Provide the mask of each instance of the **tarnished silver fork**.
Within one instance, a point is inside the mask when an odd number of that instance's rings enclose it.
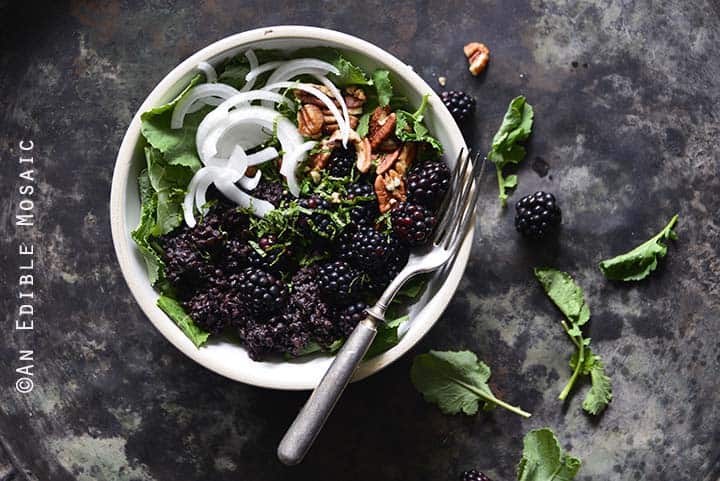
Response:
[[[460,150],[450,181],[450,188],[441,207],[442,218],[438,223],[431,243],[425,249],[411,254],[407,264],[385,290],[375,305],[367,310],[367,317],[357,325],[338,353],[322,379],[286,433],[279,445],[277,454],[280,461],[287,465],[298,464],[304,458],[377,334],[377,325],[384,321],[385,312],[395,296],[407,280],[419,274],[431,272],[450,264],[454,259],[473,223],[479,191],[479,181],[483,163],[477,155],[471,161],[469,153]]]

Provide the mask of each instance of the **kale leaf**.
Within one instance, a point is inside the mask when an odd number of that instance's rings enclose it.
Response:
[[[198,347],[202,346],[207,340],[210,334],[197,326],[189,315],[185,311],[181,305],[174,299],[163,295],[157,300],[157,304],[178,326],[189,339]]]
[[[581,461],[569,454],[562,451],[560,444],[554,433],[548,428],[541,428],[529,432],[525,437],[522,457],[517,468],[517,481],[570,481],[574,479],[581,466]]]
[[[677,213],[662,230],[652,238],[628,252],[607,260],[602,261],[599,265],[600,269],[607,279],[611,280],[630,281],[636,281],[644,279],[657,267],[659,258],[663,258],[667,253],[667,245],[661,241],[669,239],[674,240],[678,238],[673,229],[679,219]]]
[[[454,414],[463,413],[467,415],[476,414],[482,402],[483,411],[499,406],[526,418],[532,415],[519,408],[508,404],[495,396],[487,383],[491,374],[490,368],[473,353],[469,351],[430,351],[429,353],[416,356],[413,362],[411,370],[411,380],[416,389],[423,394],[426,401],[437,404],[444,414]]]
[[[610,379],[604,372],[604,366],[600,357],[594,354],[589,347],[591,340],[584,337],[581,328],[590,320],[590,311],[585,299],[583,290],[575,282],[569,274],[550,268],[534,268],[534,274],[548,295],[565,317],[567,321],[561,321],[563,328],[577,348],[570,361],[570,366],[574,373],[559,396],[560,400],[565,400],[579,376],[584,375],[590,375],[592,386],[583,403],[584,410],[593,415],[599,414],[608,404],[612,399],[612,391]]]
[[[506,189],[514,189],[517,185],[517,175],[510,175],[504,178],[503,169],[507,164],[517,164],[522,161],[526,154],[525,148],[518,143],[524,141],[531,135],[534,113],[532,106],[526,100],[524,96],[518,96],[511,101],[500,128],[493,138],[491,149],[487,157],[495,164],[498,181],[499,197],[502,206],[506,206],[508,196]]]

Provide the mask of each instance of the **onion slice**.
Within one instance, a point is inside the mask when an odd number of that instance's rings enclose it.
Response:
[[[299,197],[300,193],[300,188],[297,176],[297,170],[305,155],[309,151],[316,145],[316,141],[309,141],[300,145],[292,151],[287,153],[283,158],[282,164],[279,172],[287,178],[288,189],[295,197]]]
[[[176,129],[182,128],[185,116],[189,113],[197,101],[202,101],[204,104],[208,98],[219,98],[225,100],[239,93],[237,89],[225,84],[215,83],[217,84],[204,84],[194,87],[175,105],[171,119],[171,128]]]
[[[250,71],[256,70],[259,64],[257,57],[252,49],[250,49],[245,52],[245,56],[249,63],[250,67]],[[246,81],[244,86],[239,90],[242,92],[248,91],[252,89],[255,82],[255,78],[249,81],[246,75]]]
[[[281,66],[278,66],[268,79],[267,84],[290,80],[294,77],[301,75],[308,69],[315,70],[320,70],[325,73],[332,73],[339,76],[339,70],[331,64],[317,59],[309,58],[302,58],[284,62],[283,61]]]
[[[245,78],[246,82],[254,84],[258,77],[262,74],[269,71],[276,69],[286,63],[282,61],[271,61],[253,68],[249,71]]]
[[[205,74],[207,82],[212,83],[216,82],[218,77],[215,69],[210,63],[202,61],[204,62],[199,62],[197,66],[198,70],[199,70]]]
[[[252,208],[254,214],[259,217],[263,217],[275,208],[270,202],[253,197],[240,189],[229,179],[220,179],[214,184],[223,195],[243,208]]]
[[[255,189],[259,184],[262,175],[262,171],[258,170],[252,177],[244,176],[239,181],[241,187],[246,190],[251,191]]]
[[[278,151],[273,147],[268,147],[266,148],[254,153],[247,156],[248,160],[248,166],[254,166],[262,164],[268,161],[279,157]]]

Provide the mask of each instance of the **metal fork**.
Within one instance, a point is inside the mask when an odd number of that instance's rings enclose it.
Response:
[[[443,202],[440,212],[444,212],[429,246],[419,252],[412,253],[405,267],[388,286],[375,305],[367,310],[367,317],[359,323],[338,353],[319,384],[313,392],[279,444],[277,455],[281,462],[287,465],[299,464],[309,450],[374,339],[376,335],[378,323],[384,322],[384,315],[390,303],[407,280],[416,275],[433,271],[449,264],[455,257],[473,223],[479,191],[479,180],[483,165],[477,154],[472,161],[470,155],[461,148],[450,181],[450,189]]]

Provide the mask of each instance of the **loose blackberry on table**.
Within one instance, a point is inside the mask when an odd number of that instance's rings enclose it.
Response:
[[[475,110],[476,102],[474,98],[465,92],[452,90],[450,91],[441,92],[441,99],[457,122],[461,122],[468,118]]]
[[[461,481],[492,481],[485,474],[474,469],[466,471],[462,474]]]
[[[527,238],[539,240],[557,231],[561,222],[561,211],[557,204],[553,194],[540,191],[533,194],[525,196],[516,203],[516,209],[515,224],[517,231]]]

